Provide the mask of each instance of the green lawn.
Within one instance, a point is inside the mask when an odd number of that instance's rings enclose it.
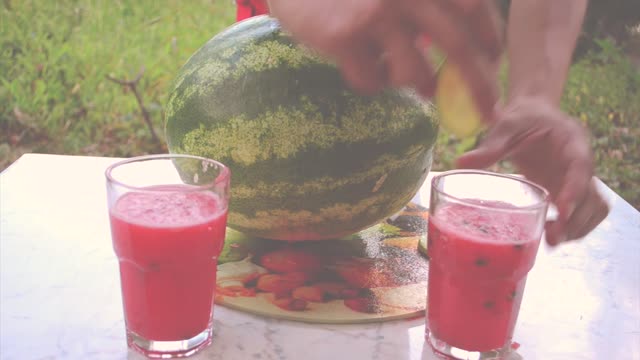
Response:
[[[179,68],[197,48],[219,31],[234,22],[233,0],[55,0],[3,0],[0,6],[0,170],[25,152],[36,152],[114,156],[129,156],[165,151],[162,129],[163,109],[171,81]],[[640,72],[621,49],[603,40],[599,50],[583,58],[572,67],[563,106],[592,130],[597,161],[597,175],[640,210],[640,120]],[[451,169],[452,159],[472,144],[462,144],[442,133],[439,140],[435,170]],[[108,80],[107,76],[123,80],[135,79],[142,67],[144,71],[137,86],[155,130],[161,138],[159,142],[154,142],[131,89]]]
[[[5,0],[0,12],[0,37],[2,52],[0,60],[0,125],[2,130],[0,154],[5,162],[23,151],[125,156],[159,150],[158,145],[151,142],[150,133],[143,123],[135,97],[127,89],[106,79],[107,74],[119,79],[133,79],[144,66],[145,72],[138,86],[158,132],[162,132],[162,107],[167,96],[167,90],[174,75],[187,58],[209,38],[234,21],[234,10],[231,0],[144,0],[95,0],[89,1]]]

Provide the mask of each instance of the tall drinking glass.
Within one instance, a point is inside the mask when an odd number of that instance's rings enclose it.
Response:
[[[528,273],[534,264],[544,226],[548,204],[548,194],[545,189],[520,177],[504,175],[481,171],[456,170],[440,174],[433,179],[431,192],[428,243],[430,262],[428,283],[427,340],[436,351],[458,359],[486,359],[501,358],[509,351]]]
[[[118,258],[128,346],[148,357],[166,358],[189,356],[211,344],[214,290],[216,278],[217,260],[224,242],[229,193],[230,172],[226,166],[213,160],[188,155],[153,155],[128,159],[110,166],[106,171],[108,204],[114,250]]]

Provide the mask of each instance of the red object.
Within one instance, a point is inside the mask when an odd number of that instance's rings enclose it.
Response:
[[[127,329],[149,340],[160,341],[171,341],[188,339],[204,331],[208,326],[211,316],[218,258],[223,246],[227,213],[220,210],[220,199],[213,194],[176,192],[160,193],[131,192],[122,196],[111,210],[110,218],[115,251],[119,260],[124,310]]]
[[[269,252],[261,256],[260,260],[260,264],[267,269],[273,272],[283,273],[300,272],[316,272],[322,269],[321,259],[316,255],[305,250],[287,249],[286,248]]]
[[[265,0],[236,0],[237,8],[237,22],[251,17],[269,13],[268,6]]]
[[[530,215],[510,212],[485,214],[480,209],[457,204],[448,204],[438,209],[438,216],[430,216],[428,249],[430,260],[428,287],[428,327],[433,336],[455,347],[471,351],[486,351],[501,348],[511,340],[516,322],[528,271],[533,267],[540,239],[532,238],[530,232],[532,219]]]

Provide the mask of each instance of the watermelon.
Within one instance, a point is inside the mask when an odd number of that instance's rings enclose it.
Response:
[[[329,239],[349,235],[377,223],[402,209],[416,193],[430,170],[438,125],[432,105],[421,100],[410,91],[387,90],[372,96],[362,96],[351,91],[334,65],[298,44],[282,30],[277,20],[263,14],[237,23],[215,36],[194,53],[178,73],[166,107],[165,133],[170,152],[203,156],[221,161],[230,167],[232,175],[228,227],[256,237],[291,241]]]

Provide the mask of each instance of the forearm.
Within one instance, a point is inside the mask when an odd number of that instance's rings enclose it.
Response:
[[[561,98],[577,39],[580,33],[587,6],[587,0],[513,0],[511,7],[508,24],[507,40],[509,63],[509,79],[508,96],[510,100],[520,96],[528,96],[543,97],[551,101],[555,104],[559,104]]]

